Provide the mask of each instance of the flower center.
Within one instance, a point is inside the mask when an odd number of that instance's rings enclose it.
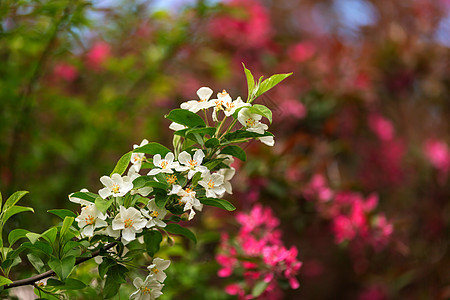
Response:
[[[210,180],[207,185],[208,185],[209,188],[214,188],[215,183],[213,182],[215,181]]]
[[[155,274],[158,274],[159,272],[159,270],[155,267],[150,270]]]
[[[150,294],[151,292],[151,288],[145,287],[141,287],[140,289],[143,294]]]
[[[168,166],[168,162],[166,161],[162,161],[160,164],[161,168],[164,169]]]
[[[248,118],[246,121],[247,128],[248,127],[254,127],[255,125],[255,120],[252,118]]]
[[[129,218],[124,221],[125,227],[126,228],[127,228],[131,227],[134,223],[134,221],[130,218]]]
[[[150,214],[150,216],[154,218],[157,217],[158,217],[159,213],[156,211],[152,211]]]
[[[231,102],[227,102],[229,103],[226,103],[227,108],[226,109],[227,111],[231,111],[235,106],[235,104]]]
[[[170,175],[166,176],[166,181],[170,184],[174,184],[176,182],[177,178],[175,175]]]
[[[94,222],[95,218],[93,216],[89,215],[85,218],[85,220],[87,225],[92,225]]]
[[[190,188],[186,188],[185,191],[187,193],[191,193],[193,190]]]
[[[197,161],[193,160],[189,160],[188,163],[190,165],[191,169],[195,169],[193,168],[199,163]]]
[[[134,162],[138,162],[140,159],[138,155],[135,155],[134,158]]]
[[[112,187],[112,189],[111,189],[113,193],[119,193],[120,186],[117,184],[113,184]]]

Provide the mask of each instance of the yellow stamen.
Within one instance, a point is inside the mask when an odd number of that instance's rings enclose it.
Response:
[[[153,273],[158,274],[159,271],[156,267],[151,269]]]
[[[170,175],[166,176],[166,181],[170,184],[174,184],[176,182],[177,178],[175,175]]]
[[[190,188],[186,188],[185,191],[187,193],[191,193],[193,190]]]
[[[119,185],[115,184],[113,184],[112,187],[112,192],[115,193],[119,193],[119,189],[120,189]]]
[[[140,287],[141,293],[146,294],[150,294],[151,292],[151,288],[146,287],[142,286],[144,287]]]
[[[199,163],[197,161],[193,160],[189,160],[188,163],[190,165],[191,169],[195,169],[193,168]]]
[[[255,125],[255,120],[251,118],[248,118],[246,121],[247,128],[248,127],[254,127]]]
[[[166,161],[162,161],[160,164],[161,168],[164,169],[168,166],[168,162]]]
[[[208,183],[208,187],[210,188],[214,188],[214,184],[215,185],[214,181],[210,180]]]
[[[124,222],[125,226],[125,228],[127,228],[131,227],[134,223],[134,222],[133,220],[129,218],[130,219],[126,219]]]
[[[160,214],[156,211],[152,211],[150,214],[150,216],[155,218],[156,217]]]
[[[92,216],[88,215],[85,219],[87,225],[92,225],[94,222],[95,218]]]

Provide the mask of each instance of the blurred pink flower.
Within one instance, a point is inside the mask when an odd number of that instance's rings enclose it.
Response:
[[[280,109],[282,113],[281,117],[284,118],[287,116],[291,116],[297,119],[301,119],[305,117],[307,112],[307,111],[305,107],[300,101],[296,100],[286,100],[282,102],[281,103],[279,109]]]
[[[374,113],[373,113],[369,115],[368,119],[368,123],[371,130],[377,135],[380,140],[384,141],[388,141],[393,139],[394,135],[394,128],[392,122],[378,114]]]
[[[387,299],[387,297],[386,292],[382,288],[376,286],[370,287],[359,294],[358,300],[383,300]]]
[[[448,173],[450,169],[450,151],[448,145],[443,141],[435,139],[429,139],[425,142],[424,149],[424,153],[425,155],[433,166],[444,174]]]
[[[58,78],[62,78],[64,80],[68,82],[71,82],[75,80],[78,76],[78,71],[75,66],[65,63],[62,62],[55,65],[53,70],[53,74]]]
[[[219,38],[230,44],[235,46],[252,48],[264,46],[269,40],[271,30],[270,19],[267,9],[259,3],[255,1],[245,0],[233,0],[226,4],[232,8],[241,8],[246,13],[244,18],[241,13],[237,16],[231,15],[220,16],[212,20],[209,25],[209,30],[212,36]]]
[[[89,51],[86,56],[86,60],[87,66],[95,70],[99,70],[110,56],[111,56],[111,48],[109,44],[105,42],[101,41],[102,42],[96,42]]]
[[[316,49],[315,45],[311,42],[306,41],[308,42],[301,42],[293,45],[288,48],[287,52],[289,57],[292,61],[301,63],[309,59],[315,54],[316,50]]]

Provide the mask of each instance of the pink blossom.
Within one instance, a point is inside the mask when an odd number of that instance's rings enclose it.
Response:
[[[307,112],[306,108],[305,107],[300,101],[293,99],[289,99],[289,100],[282,101],[280,105],[280,109],[282,112],[282,117],[290,116],[296,119],[301,119],[305,117]]]
[[[440,171],[445,174],[449,172],[450,168],[450,151],[448,145],[443,141],[435,139],[428,139],[425,143],[424,147],[424,151],[425,155],[433,166]]]
[[[307,186],[304,190],[305,196],[310,200],[312,200],[308,198],[312,198],[317,197],[319,201],[325,202],[330,200],[333,196],[333,191],[329,188],[325,178],[322,174],[315,174]]]
[[[290,59],[293,61],[301,63],[309,59],[315,54],[316,50],[316,49],[315,45],[311,42],[306,41],[308,42],[301,42],[291,46],[290,47],[287,52]]]
[[[70,82],[74,81],[78,76],[78,70],[72,65],[68,64],[61,62],[63,63],[60,63],[56,64],[53,70],[53,75],[54,73],[55,77],[64,79],[65,81]]]
[[[237,284],[230,284],[225,287],[225,292],[230,295],[243,295],[245,293],[241,286]]]
[[[109,44],[105,42],[96,42],[92,47],[86,56],[86,61],[87,65],[93,69],[97,70],[101,68],[108,58],[110,57],[111,53],[111,48]]]
[[[269,40],[271,29],[270,18],[267,9],[259,3],[255,1],[249,1],[233,0],[228,5],[232,8],[242,8],[244,13],[246,13],[243,18],[241,13],[237,16],[233,16],[229,15],[218,17],[212,20],[209,25],[209,30],[212,36],[219,38],[234,46],[251,48],[260,47],[266,44]]]
[[[384,141],[388,141],[393,139],[394,135],[394,128],[392,122],[378,114],[374,113],[373,113],[369,115],[368,119],[368,123],[371,130],[377,135],[380,140]]]

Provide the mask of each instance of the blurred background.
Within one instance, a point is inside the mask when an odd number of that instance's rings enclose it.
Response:
[[[45,211],[55,208],[80,209],[66,195],[84,188],[97,192],[102,186],[98,178],[110,173],[118,159],[144,138],[171,146],[172,134],[163,116],[183,102],[197,98],[195,93],[200,86],[210,86],[216,93],[225,88],[234,99],[238,96],[246,97],[247,86],[242,68],[242,62],[257,76],[291,72],[295,73],[257,101],[273,109],[274,121],[270,128],[277,140],[273,148],[254,141],[247,148],[249,161],[235,164],[238,171],[233,183],[234,193],[227,198],[242,212],[247,212],[258,203],[270,208],[279,220],[284,245],[297,247],[302,265],[298,277],[300,288],[283,290],[278,299],[450,299],[450,179],[450,50],[450,0],[276,0],[187,1],[105,0],[2,0],[0,7],[0,190],[5,197],[17,190],[31,191],[22,204],[35,207],[35,215],[19,215],[10,221],[6,231],[19,227],[40,232],[59,221]],[[161,299],[235,299],[223,291],[226,285],[243,279],[218,277],[219,264],[215,261],[222,233],[236,235],[239,229],[236,214],[209,209],[191,224],[201,242],[196,246],[181,241],[174,247],[163,247],[163,252],[174,260]],[[74,294],[74,298],[92,299],[85,295]],[[24,264],[24,274],[32,270]]]

